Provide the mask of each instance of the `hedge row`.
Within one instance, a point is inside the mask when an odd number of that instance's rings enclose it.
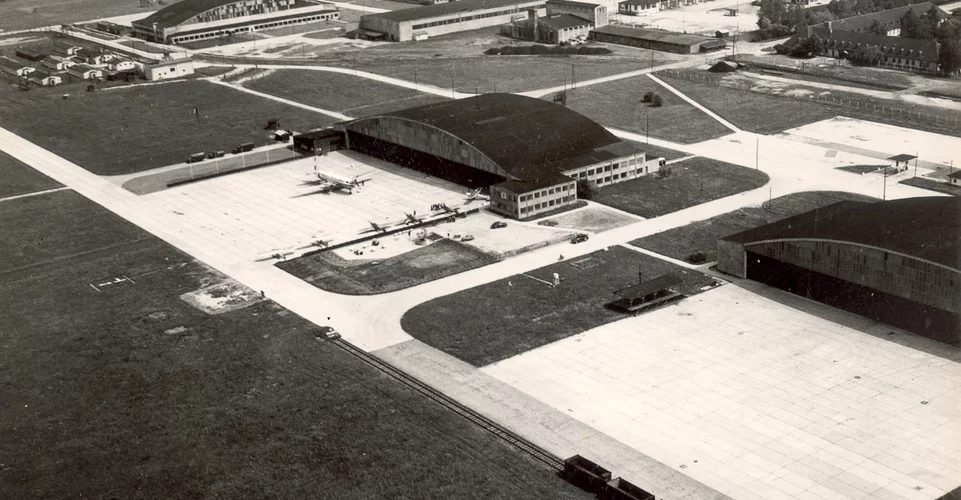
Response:
[[[543,54],[548,55],[607,55],[612,53],[611,50],[603,47],[573,46],[549,46],[536,44],[534,45],[494,47],[484,52],[485,55],[539,55]]]

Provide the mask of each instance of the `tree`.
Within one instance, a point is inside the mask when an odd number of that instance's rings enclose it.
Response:
[[[868,32],[880,35],[887,35],[888,30],[884,24],[877,19],[874,19],[871,24],[868,28]]]
[[[579,199],[590,200],[596,195],[598,188],[595,182],[587,179],[579,179],[576,183],[576,194]]]
[[[942,43],[939,52],[939,64],[942,72],[949,75],[956,75],[961,68],[961,41],[953,40]]]
[[[860,48],[851,53],[849,57],[852,62],[859,65],[876,65],[883,59],[883,54],[877,46],[869,46]]]
[[[657,94],[655,94],[652,98],[651,102],[651,106],[654,107],[661,107],[663,104],[663,100],[661,96]]]
[[[782,24],[783,18],[787,10],[783,0],[761,0],[761,4],[758,10],[758,23],[759,27],[764,28],[761,24],[761,19],[767,19],[772,24]]]
[[[790,55],[797,57],[812,57],[824,51],[824,44],[822,39],[815,34],[809,37],[799,39],[797,44],[790,48]]]
[[[900,37],[914,39],[933,39],[934,37],[931,26],[913,11],[908,11],[902,18],[900,22],[901,28]]]

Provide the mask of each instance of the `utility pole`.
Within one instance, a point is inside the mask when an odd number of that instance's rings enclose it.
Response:
[[[646,115],[645,140],[645,144],[649,144],[649,112],[650,114],[649,109]]]
[[[756,134],[756,170],[759,170],[759,135]]]
[[[653,49],[651,49],[651,60],[650,69],[653,74],[655,54]]]
[[[575,87],[575,80],[574,65],[572,62],[571,67],[571,89],[573,90]]]
[[[418,90],[418,83],[416,67],[414,69],[414,76],[415,90]]]
[[[886,180],[889,166],[888,168],[887,165],[884,169],[883,184],[882,197],[882,201],[886,201]]]
[[[457,98],[455,97],[454,78],[453,67],[452,65],[451,76],[451,83],[452,99],[453,99]]]
[[[914,176],[916,179],[917,175],[918,163],[919,152],[917,152],[915,158],[915,167]]]

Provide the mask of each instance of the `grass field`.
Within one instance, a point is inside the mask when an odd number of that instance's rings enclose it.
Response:
[[[716,260],[717,240],[726,236],[774,222],[844,200],[865,201],[871,202],[878,201],[874,198],[850,193],[829,191],[827,192],[804,192],[791,194],[773,199],[771,204],[764,207],[747,207],[706,220],[697,222],[632,241],[631,244],[671,257],[682,260],[697,252],[703,252],[707,257],[707,262]]]
[[[24,194],[61,187],[61,184],[1,151],[0,152],[0,198]]]
[[[0,2],[0,29],[8,31],[40,27],[45,26],[67,24],[99,18],[117,16],[157,10],[158,7],[140,8],[139,2],[132,2],[128,0],[20,0],[14,1]],[[168,6],[176,1],[167,1]]]
[[[567,107],[605,125],[623,129],[642,134],[647,130],[651,137],[683,143],[693,143],[715,138],[728,134],[730,130],[645,76],[599,84],[579,89],[568,94]],[[640,101],[646,92],[653,92],[663,97],[663,107],[653,107]]]
[[[465,92],[517,92],[570,84],[573,65],[575,81],[579,81],[647,68],[650,64],[649,60],[596,56],[551,57],[531,56],[492,56],[454,59],[450,58],[431,59],[429,54],[420,59],[361,59],[356,63],[347,64],[357,69],[450,89],[452,77],[455,90]]]
[[[288,70],[280,70],[265,77],[247,82],[245,86],[255,90],[324,109],[343,112],[351,116],[363,116],[445,100],[441,97],[422,93],[418,91],[344,74],[316,71]]]
[[[332,252],[325,252],[278,263],[278,267],[324,290],[342,294],[361,295],[384,293],[399,290],[482,266],[492,262],[493,258],[458,242],[446,239],[442,239],[433,243],[387,259],[349,261],[341,258]]]
[[[848,92],[830,91],[825,98],[818,101],[813,96],[823,93],[823,89],[802,84],[778,85],[778,91],[787,94],[793,92],[804,93],[808,97],[792,97],[788,95],[776,95],[758,90],[747,90],[732,88],[734,84],[744,85],[745,81],[726,80],[722,78],[713,83],[694,82],[664,74],[661,79],[743,130],[771,134],[840,115],[847,117],[961,137],[961,112],[952,110],[921,106]],[[838,100],[846,104],[831,104],[831,99]],[[717,78],[715,74],[706,78]]]
[[[695,101],[713,111],[739,128],[749,131],[770,134],[781,132],[788,129],[831,118],[844,113],[837,108],[813,104],[807,101],[698,83],[662,75],[657,76]]]
[[[302,131],[332,123],[331,117],[283,104],[203,81],[180,82],[83,93],[83,87],[44,89],[21,92],[7,88],[0,89],[0,125],[29,140],[97,174],[104,175],[126,174],[183,162],[189,154],[201,151],[231,150],[238,144],[250,141],[259,146],[271,142],[264,127],[269,118],[280,117],[283,127]],[[64,92],[70,92],[70,99],[60,99]]]
[[[666,273],[677,273],[685,281],[681,288],[684,293],[696,293],[699,288],[713,282],[710,277],[619,246],[571,261],[556,263],[530,272],[469,289],[423,303],[407,312],[402,319],[402,327],[414,337],[476,366],[483,366],[622,318],[624,314],[609,309],[604,306],[615,299],[614,292],[637,283],[638,272],[642,271],[645,281]],[[558,273],[563,281],[558,287],[552,288],[528,276],[550,281],[553,273]]]
[[[765,173],[755,170],[702,157],[695,157],[663,167],[671,172],[668,176],[661,178],[650,175],[600,188],[593,198],[594,201],[647,218],[655,217],[759,187],[767,183],[769,178]]]
[[[899,183],[922,188],[941,193],[957,196],[961,196],[961,187],[951,185],[945,182],[924,178],[909,178],[901,181]]]
[[[317,328],[266,300],[235,311],[210,316],[177,297],[223,278],[185,255],[110,215],[78,195],[67,191],[28,199],[48,204],[10,214],[25,198],[0,205],[2,217],[26,219],[16,228],[33,236],[62,234],[76,246],[20,256],[16,264],[32,266],[30,272],[0,271],[0,344],[0,376],[4,409],[0,414],[0,456],[4,457],[0,478],[4,498],[313,498],[328,499],[417,498],[490,498],[591,499],[501,441],[317,337]],[[91,216],[105,233],[91,239],[63,213]],[[123,274],[136,282],[93,289],[89,282]],[[139,240],[138,246],[119,249],[114,245]],[[11,249],[4,247],[0,252],[5,260]]]

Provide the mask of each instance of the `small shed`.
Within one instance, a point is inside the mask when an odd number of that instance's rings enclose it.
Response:
[[[908,168],[910,160],[914,160],[918,157],[914,155],[904,154],[900,154],[887,158],[887,160],[895,162],[895,168],[900,171],[901,170],[905,170]]]
[[[948,174],[948,182],[952,185],[961,187],[961,170]]]
[[[626,312],[637,314],[646,310],[678,300],[684,296],[674,289],[683,282],[677,274],[666,274],[620,291],[621,298],[610,303],[608,307]]]
[[[324,154],[328,152],[344,149],[345,143],[344,132],[330,128],[313,130],[294,136],[293,143],[295,149],[305,153]]]

